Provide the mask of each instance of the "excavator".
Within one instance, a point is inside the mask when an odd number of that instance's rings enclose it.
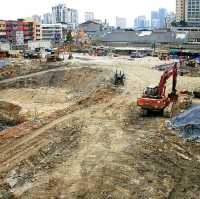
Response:
[[[145,90],[142,97],[137,99],[137,104],[140,108],[141,106],[141,112],[143,116],[147,116],[150,112],[158,112],[162,114],[163,116],[164,112],[165,108],[166,108],[171,104],[175,104],[178,100],[178,95],[176,94],[177,76],[178,75],[177,68],[177,63],[174,63],[174,65],[165,70],[161,78],[158,86],[148,86]],[[166,94],[166,84],[167,80],[172,76],[173,77],[172,90],[172,92],[167,95]]]

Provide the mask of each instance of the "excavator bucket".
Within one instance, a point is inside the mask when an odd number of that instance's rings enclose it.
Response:
[[[118,72],[116,69],[116,72],[114,76],[114,84],[117,86],[122,85],[120,86],[124,86],[125,75],[123,71],[123,74],[121,70],[118,74]]]

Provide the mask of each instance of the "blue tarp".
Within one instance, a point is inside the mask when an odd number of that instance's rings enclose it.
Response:
[[[178,130],[179,134],[179,136],[186,140],[191,141],[195,140],[199,142],[200,142],[200,105],[196,106],[194,106],[188,110],[176,116],[170,121],[170,125],[173,129]]]
[[[200,57],[196,57],[195,60],[199,65],[200,62]]]

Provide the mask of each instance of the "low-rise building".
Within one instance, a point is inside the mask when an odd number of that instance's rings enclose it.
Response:
[[[183,32],[174,32],[166,30],[166,31],[161,30],[157,30],[155,31],[119,31],[106,34],[102,39],[103,43],[107,45],[114,46],[120,46],[140,44],[144,44],[153,45],[154,43],[159,44],[181,43],[187,42],[187,33]]]
[[[0,41],[0,51],[9,51],[10,49],[10,44],[8,43],[1,43]]]
[[[28,49],[30,50],[34,50],[38,48],[43,49],[48,49],[52,47],[52,45],[51,41],[40,40],[38,41],[29,41],[28,44]]]
[[[64,30],[68,29],[68,26],[63,24],[42,24],[42,40],[48,40],[56,42],[58,42],[64,39],[65,39],[65,33],[66,31]]]
[[[41,23],[35,22],[33,23],[34,33],[34,40],[37,41],[42,39],[42,28]]]
[[[20,19],[16,21],[6,21],[6,37],[7,41],[11,43],[14,46],[21,46],[28,43],[29,40],[34,40],[34,22],[32,21],[26,21],[22,19]]]
[[[6,38],[6,22],[2,20],[0,20],[0,41],[4,41]]]
[[[188,42],[191,43],[199,43],[200,41],[200,27],[196,26],[197,27],[172,27],[172,31],[177,32],[184,32],[188,34]]]
[[[102,24],[97,23],[93,21],[87,21],[79,25],[80,30],[81,29],[85,32],[90,36],[93,36],[97,34],[102,31]]]

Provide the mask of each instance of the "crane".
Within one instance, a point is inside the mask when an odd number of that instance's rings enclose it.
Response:
[[[177,63],[174,63],[174,65],[165,70],[161,78],[158,86],[148,86],[145,90],[142,97],[137,99],[137,105],[142,108],[141,109],[143,115],[147,115],[149,111],[155,111],[160,112],[163,114],[165,108],[170,105],[171,102],[176,102],[178,98],[178,95],[176,94],[177,76],[178,75],[177,68]],[[172,87],[172,91],[170,94],[166,95],[166,84],[167,80],[172,76],[173,78]]]

